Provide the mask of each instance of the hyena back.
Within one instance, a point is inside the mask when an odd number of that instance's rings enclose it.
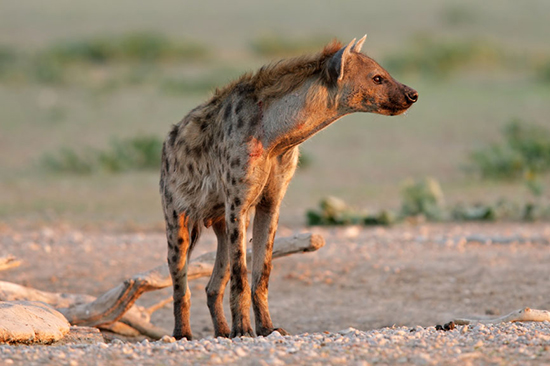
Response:
[[[268,282],[271,270],[272,248],[278,221],[280,203],[297,166],[299,144],[344,115],[355,112],[366,112],[395,115],[405,112],[418,98],[416,91],[396,81],[377,63],[360,52],[365,36],[357,42],[353,41],[346,46],[334,41],[318,54],[292,59],[265,66],[253,74],[247,74],[221,90],[217,90],[211,99],[194,109],[179,123],[173,127],[163,145],[160,187],[165,217],[168,246],[168,262],[173,282],[175,327],[173,337],[192,339],[189,321],[190,294],[187,278],[189,254],[199,238],[202,227],[213,227],[218,243],[214,269],[206,289],[208,306],[212,317],[216,336],[254,336],[248,312],[253,303],[257,335],[267,335],[276,330],[284,334],[283,329],[273,327],[268,308]],[[252,289],[248,283],[247,276],[245,232],[250,208],[255,208],[253,234]],[[222,301],[225,287],[230,279],[231,330],[224,316]]]

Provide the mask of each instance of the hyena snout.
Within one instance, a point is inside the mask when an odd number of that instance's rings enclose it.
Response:
[[[404,91],[405,96],[408,103],[411,104],[415,103],[418,99],[418,92],[415,90],[407,86],[404,86],[405,90]]]

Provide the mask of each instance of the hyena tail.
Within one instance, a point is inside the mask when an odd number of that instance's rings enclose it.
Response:
[[[198,222],[193,222],[189,227],[190,239],[190,243],[188,253],[188,260],[190,260],[191,254],[197,243],[200,237],[202,229],[202,225]]]

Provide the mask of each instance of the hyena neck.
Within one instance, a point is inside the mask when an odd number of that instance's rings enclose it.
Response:
[[[304,141],[346,114],[340,110],[334,101],[336,98],[326,87],[315,81],[309,81],[297,89],[281,98],[271,102],[269,106],[263,111],[262,126],[262,138],[264,146],[268,146],[273,155],[277,155],[296,146]]]

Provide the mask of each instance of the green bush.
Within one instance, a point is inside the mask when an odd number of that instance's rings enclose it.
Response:
[[[176,42],[161,34],[141,32],[117,36],[103,36],[82,40],[57,43],[39,53],[38,58],[51,59],[61,63],[68,63],[77,62],[98,64],[117,61],[127,61],[154,62],[170,60],[177,60],[181,61],[201,59],[206,56],[206,49],[198,44],[182,41]]]
[[[443,193],[437,180],[428,177],[420,181],[416,181],[410,180],[406,181],[401,191],[401,197],[402,201],[401,210],[401,215],[404,217],[424,215],[428,220],[441,220],[443,217]]]
[[[158,169],[161,161],[162,141],[155,136],[144,136],[123,140],[113,140],[111,144],[111,149],[103,152],[99,152],[98,159],[99,164],[103,170],[110,172],[119,172],[133,170],[145,170]]]
[[[56,173],[91,174],[97,167],[96,160],[92,153],[89,151],[79,154],[68,148],[62,148],[56,155],[46,154],[42,159],[41,166],[47,170]]]
[[[536,125],[529,125],[516,119],[507,124],[503,131],[503,141],[475,151],[470,156],[470,169],[476,172],[483,178],[501,180],[515,180],[524,179],[531,192],[539,195],[543,189],[537,177],[550,172],[550,130]]]
[[[318,210],[308,210],[306,213],[307,224],[311,226],[354,225],[390,225],[395,222],[395,217],[391,212],[383,210],[376,214],[366,214],[355,210],[349,206],[341,199],[334,197],[328,197],[320,201]]]
[[[548,60],[540,66],[539,67],[537,71],[537,77],[538,81],[540,81],[544,83],[550,83],[550,60]]]
[[[134,170],[158,170],[161,162],[162,140],[155,136],[141,136],[128,139],[113,139],[111,143],[110,148],[104,151],[89,149],[83,152],[78,153],[71,149],[63,148],[57,155],[47,154],[42,158],[42,166],[48,170],[57,173],[88,174],[99,171],[103,171],[109,173],[115,173]]]
[[[0,45],[0,76],[1,76],[7,73],[12,66],[16,63],[17,55],[16,51],[12,48],[7,46]]]

